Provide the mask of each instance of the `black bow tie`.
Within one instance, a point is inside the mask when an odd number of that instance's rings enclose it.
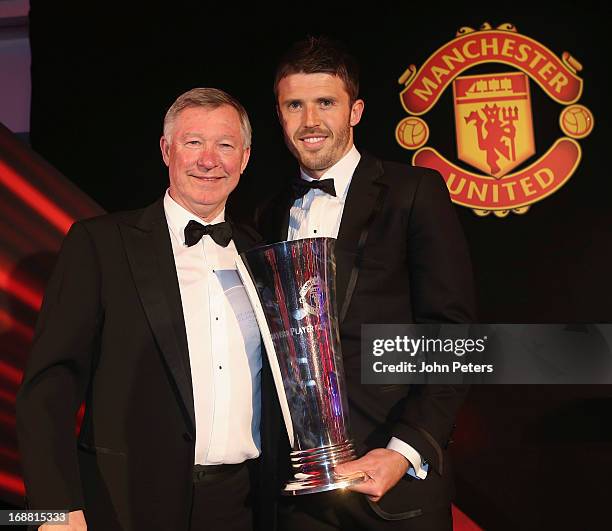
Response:
[[[301,198],[311,189],[318,189],[332,196],[336,197],[336,193],[334,184],[334,180],[330,178],[321,180],[317,180],[307,181],[300,178],[292,180],[292,189],[294,200]]]
[[[210,235],[213,240],[219,245],[223,247],[227,247],[232,238],[232,229],[231,224],[227,221],[211,225],[203,225],[191,219],[184,230],[185,244],[190,247],[199,242],[204,235]]]

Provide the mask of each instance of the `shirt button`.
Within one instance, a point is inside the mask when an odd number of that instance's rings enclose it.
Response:
[[[317,230],[314,230],[315,235],[317,232]]]

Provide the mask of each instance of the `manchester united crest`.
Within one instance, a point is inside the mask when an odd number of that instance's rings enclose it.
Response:
[[[582,80],[577,76],[583,66],[566,52],[559,58],[540,43],[518,33],[514,26],[507,23],[495,29],[485,23],[479,31],[469,28],[460,28],[455,39],[440,48],[418,69],[412,64],[399,80],[405,87],[399,96],[408,115],[396,127],[396,139],[402,147],[414,151],[412,164],[437,169],[445,179],[453,202],[471,208],[476,214],[484,216],[492,213],[498,217],[505,217],[511,212],[518,214],[526,213],[531,205],[554,193],[568,181],[578,166],[581,156],[581,149],[577,139],[585,138],[593,130],[593,116],[587,108],[576,103],[582,94]],[[423,116],[435,106],[443,92],[452,85],[456,147],[456,162],[447,159],[432,146],[427,146],[429,127]],[[530,83],[536,83],[552,99],[563,106],[559,116],[559,126],[564,134],[545,150],[538,149],[534,139],[534,116],[532,107]],[[488,63],[501,63],[509,67],[506,72],[464,76],[471,67]]]

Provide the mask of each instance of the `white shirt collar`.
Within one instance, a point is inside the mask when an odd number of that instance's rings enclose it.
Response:
[[[177,203],[169,194],[169,189],[167,189],[164,198],[164,208],[167,222],[170,229],[174,235],[179,241],[184,243],[184,230],[190,220],[194,220],[203,225],[218,223],[225,221],[225,207],[211,222],[206,222]]]
[[[346,194],[354,172],[360,160],[361,156],[354,144],[346,155],[324,173],[321,179],[326,179],[330,178],[334,180],[334,185],[336,192],[338,198],[343,198]],[[309,181],[315,180],[307,175],[301,167],[300,174],[302,179]]]

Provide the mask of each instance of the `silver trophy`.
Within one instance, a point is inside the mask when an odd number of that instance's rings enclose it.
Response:
[[[238,261],[238,268],[243,278],[247,275],[244,265],[256,289],[256,296],[252,293],[253,288],[244,283],[251,298],[268,353],[292,449],[290,457],[295,477],[283,488],[283,494],[292,495],[312,493],[341,488],[363,481],[367,475],[363,473],[342,477],[333,471],[336,465],[355,459],[356,455],[349,433],[347,395],[340,344],[335,295],[335,275],[334,238],[312,238],[278,243],[257,248],[241,254],[242,262]]]

